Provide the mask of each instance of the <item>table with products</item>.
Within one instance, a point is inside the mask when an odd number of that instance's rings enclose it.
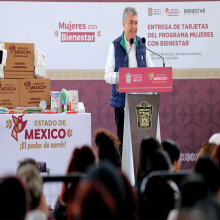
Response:
[[[25,158],[33,158],[39,162],[45,162],[47,168],[50,168],[50,175],[61,175],[65,174],[66,168],[72,153],[75,147],[80,147],[84,145],[91,146],[91,113],[81,113],[71,114],[61,113],[59,114],[26,114],[22,115],[16,114],[0,114],[0,176],[7,174],[15,174],[17,166],[19,161]]]

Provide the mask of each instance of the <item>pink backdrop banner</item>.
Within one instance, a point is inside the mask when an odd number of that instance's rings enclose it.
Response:
[[[171,92],[173,91],[172,78],[172,67],[144,67],[142,68],[119,68],[119,90],[121,93],[138,92]]]

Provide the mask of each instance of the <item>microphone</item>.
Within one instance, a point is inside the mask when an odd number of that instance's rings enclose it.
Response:
[[[130,52],[132,48],[133,42],[134,44],[134,39],[132,37],[130,40],[131,47],[125,59],[124,63],[124,67],[126,67],[126,58],[127,60],[128,55]]]
[[[146,47],[146,46],[145,44],[146,49],[156,55],[160,57],[161,59],[162,57],[163,63],[163,67],[165,67],[165,65],[164,58],[160,55],[152,51]],[[143,36],[142,41],[143,42],[141,43],[146,44],[146,40]]]

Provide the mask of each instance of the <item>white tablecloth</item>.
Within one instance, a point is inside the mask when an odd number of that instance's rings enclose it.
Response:
[[[22,117],[20,121],[16,122],[16,125],[13,120],[13,116],[8,114],[0,115],[0,176],[7,174],[15,174],[19,160],[30,157],[40,162],[46,162],[46,167],[51,169],[50,175],[63,175],[65,172],[70,158],[74,148],[84,145],[91,146],[91,113],[80,113],[78,114],[27,114]],[[12,136],[16,136],[13,131],[15,126],[17,126],[17,140]],[[17,118],[22,115],[13,115]]]

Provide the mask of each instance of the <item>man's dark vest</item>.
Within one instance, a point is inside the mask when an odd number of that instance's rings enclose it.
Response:
[[[113,41],[115,54],[115,68],[114,72],[118,72],[119,70],[119,68],[124,67],[124,62],[127,55],[127,51],[126,49],[124,37],[124,32],[122,35]],[[115,84],[112,84],[111,87],[111,93],[110,102],[110,106],[123,109],[125,106],[125,93],[121,93],[117,92],[115,88]],[[144,44],[142,43],[141,38],[136,36],[136,56],[138,67],[146,67],[146,48]],[[126,67],[128,67],[128,57],[126,60]]]

